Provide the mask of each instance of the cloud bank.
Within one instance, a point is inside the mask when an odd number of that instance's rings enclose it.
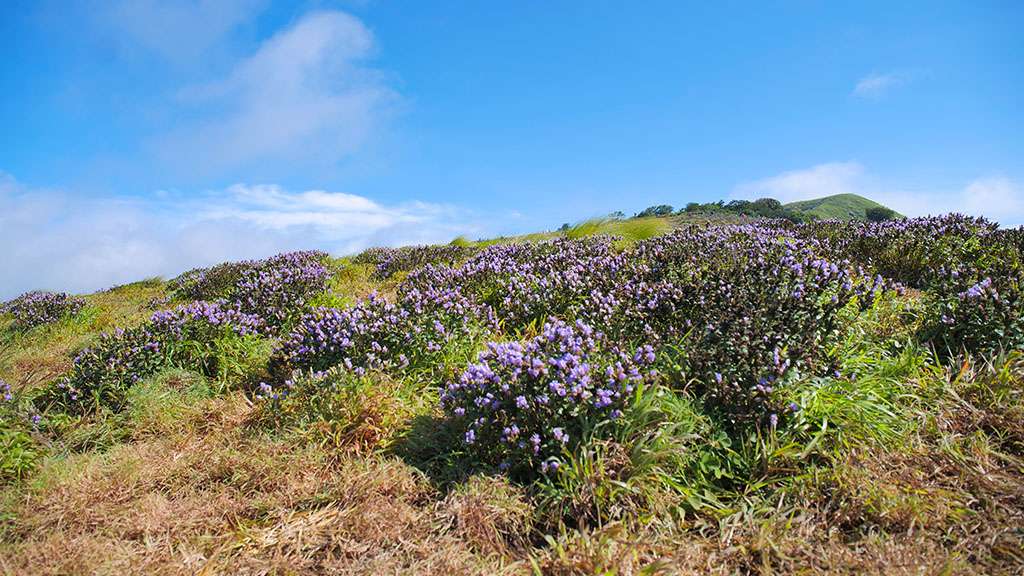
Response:
[[[919,216],[943,214],[953,212],[985,217],[998,222],[1005,227],[1024,226],[1024,183],[1001,176],[985,176],[977,178],[956,189],[925,191],[905,190],[870,173],[858,162],[829,162],[805,169],[789,171],[770,177],[737,185],[730,194],[731,199],[754,199],[766,197],[775,198],[785,203],[847,193],[857,194],[885,205],[907,216]]]
[[[155,145],[159,155],[170,163],[210,174],[241,168],[284,167],[288,169],[329,166],[362,149],[394,111],[399,101],[383,73],[363,65],[362,61],[374,54],[374,35],[360,20],[339,11],[311,13],[263,42],[255,53],[237,62],[229,74],[211,81],[186,86],[176,94],[184,121],[182,125],[158,138]]]
[[[446,242],[461,234],[480,236],[488,230],[481,216],[453,206],[412,202],[387,207],[362,196],[318,190],[292,192],[279,186],[237,184],[220,191],[208,191],[198,196],[165,192],[146,197],[116,197],[94,198],[57,190],[31,189],[0,171],[0,270],[0,299],[7,300],[29,290],[44,289],[85,293],[154,276],[171,277],[189,268],[222,262],[264,257],[283,251],[317,248],[339,255],[356,252],[372,245],[399,245]]]

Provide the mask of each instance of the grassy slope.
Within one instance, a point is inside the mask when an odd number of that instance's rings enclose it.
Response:
[[[583,528],[546,526],[545,497],[486,470],[457,468],[438,473],[436,417],[429,390],[388,381],[356,400],[357,426],[337,431],[338,415],[279,428],[262,424],[246,391],[215,393],[216,384],[182,370],[164,372],[136,389],[128,413],[85,420],[63,437],[33,477],[0,488],[0,574],[313,574],[328,573],[507,574],[679,573],[683,574],[862,573],[1020,573],[1024,568],[1024,437],[1024,362],[1017,356],[951,370],[936,366],[925,351],[904,345],[910,329],[898,321],[914,295],[883,302],[851,327],[837,349],[853,379],[799,381],[804,427],[734,448],[713,448],[709,432],[681,399],[667,395],[656,406],[690,428],[673,442],[687,460],[714,468],[726,459],[752,468],[749,483],[725,492],[694,478],[688,488],[698,505],[667,504],[670,513],[602,522]],[[27,366],[65,367],[72,353],[111,326],[137,323],[150,314],[148,301],[163,292],[161,284],[149,282],[90,297],[93,310],[84,318],[2,341],[0,378],[24,388],[43,384]],[[574,504],[629,504],[636,477],[652,483],[659,475],[610,459],[594,461],[586,483],[571,484]],[[366,267],[348,267],[339,274],[333,289],[348,301],[374,291],[394,293],[394,285],[372,281]],[[581,223],[575,233],[594,232]],[[615,443],[601,449],[615,456]]]
[[[874,207],[883,207],[882,205],[863,197],[853,194],[840,194],[816,199],[785,204],[783,208],[790,211],[806,213],[820,219],[833,219],[846,220],[857,219],[862,220],[866,219],[865,214],[866,209]]]

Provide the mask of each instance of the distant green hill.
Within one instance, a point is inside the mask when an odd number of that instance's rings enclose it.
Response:
[[[885,208],[884,206],[861,196],[853,194],[839,194],[816,199],[789,203],[782,206],[784,210],[803,213],[821,219],[858,220],[867,220],[865,212],[868,208],[877,207]],[[899,218],[904,217],[900,214],[895,212],[895,217]]]

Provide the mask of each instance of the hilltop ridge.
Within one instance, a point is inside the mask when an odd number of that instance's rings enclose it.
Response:
[[[707,214],[714,215],[727,214],[804,222],[821,219],[878,221],[903,218],[901,214],[881,204],[854,194],[839,194],[814,199],[783,204],[779,200],[769,197],[752,200],[735,199],[727,203],[723,200],[707,203],[690,202],[677,211],[670,205],[653,205],[635,214],[632,218],[663,217],[688,214],[693,215]],[[610,215],[614,218],[620,218],[624,216],[620,211]]]
[[[800,213],[819,219],[860,220],[870,220],[868,212],[871,208],[891,211],[891,215],[884,219],[900,218],[904,216],[879,203],[852,193],[833,195],[815,199],[787,203],[782,206],[783,210]]]

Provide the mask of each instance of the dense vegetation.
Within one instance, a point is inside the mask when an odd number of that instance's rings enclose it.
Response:
[[[167,282],[152,280],[85,297],[25,295],[0,308],[0,475],[5,485],[0,513],[0,566],[15,572],[479,573],[796,572],[1010,573],[1024,570],[1024,290],[1022,230],[1004,230],[983,219],[954,216],[874,222],[682,219],[670,230],[639,221],[599,220],[529,241],[374,249],[340,260],[314,250],[193,270]],[[745,214],[777,216],[785,207],[766,199],[741,206]]]
[[[782,206],[785,210],[801,214],[807,220],[817,219],[828,220],[859,220],[880,221],[901,218],[903,216],[890,209],[863,197],[853,194],[839,194],[816,199],[789,203]]]
[[[795,202],[783,205],[780,201],[772,198],[763,198],[753,201],[744,200],[720,201],[709,203],[690,202],[683,208],[677,211],[670,205],[661,205],[651,206],[634,215],[633,218],[664,217],[674,215],[728,215],[775,219],[784,219],[796,223],[808,222],[816,220],[865,220],[877,222],[902,218],[900,214],[889,208],[854,194],[839,194],[811,200]],[[622,218],[624,214],[617,212],[615,216]]]

